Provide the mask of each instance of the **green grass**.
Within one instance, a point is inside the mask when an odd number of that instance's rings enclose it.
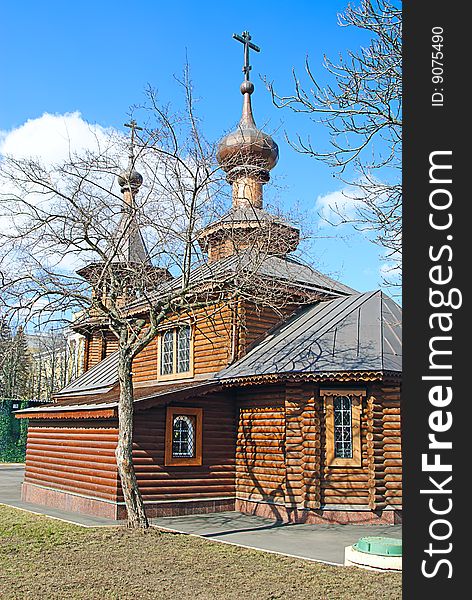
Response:
[[[278,599],[309,600],[396,600],[401,598],[401,575],[378,573],[352,568],[334,567],[213,542],[199,538],[159,531],[153,528],[146,532],[130,531],[123,527],[87,529],[0,505],[0,598],[10,600],[23,598],[44,599],[92,599],[213,600],[274,600]]]

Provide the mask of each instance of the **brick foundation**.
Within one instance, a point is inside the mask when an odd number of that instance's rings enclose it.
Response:
[[[338,524],[390,525],[402,523],[402,514],[401,510],[385,510],[381,511],[363,510],[335,510],[326,508],[317,510],[298,508],[289,508],[279,504],[253,501],[241,499],[236,499],[235,504],[235,510],[245,514],[254,515],[279,521],[291,523],[323,524],[327,523]]]

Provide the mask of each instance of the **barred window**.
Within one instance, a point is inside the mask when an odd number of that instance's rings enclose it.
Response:
[[[165,375],[173,373],[174,355],[174,334],[173,330],[169,330],[164,333],[162,337],[161,348],[161,375]]]
[[[168,406],[166,410],[165,447],[164,461],[165,465],[178,467],[201,466],[203,460],[202,456],[203,418],[203,408],[189,407]]]
[[[336,388],[326,388],[320,387],[320,397],[324,399],[325,425],[325,438],[326,450],[325,457],[326,465],[330,467],[362,467],[361,428],[363,398],[367,395],[367,390],[360,388],[349,388],[344,389]]]
[[[181,415],[176,415],[173,419],[172,448],[172,458],[192,458],[195,454],[195,418],[191,416]]]
[[[186,372],[190,370],[190,326],[182,326],[177,331],[177,372],[179,373]]]
[[[336,396],[334,400],[334,456],[337,458],[353,458],[352,437],[352,409],[351,398],[347,396]]]

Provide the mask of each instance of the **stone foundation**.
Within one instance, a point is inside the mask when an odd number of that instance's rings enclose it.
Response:
[[[216,499],[189,500],[181,501],[145,502],[145,507],[148,518],[180,516],[228,511],[237,511],[245,514],[254,515],[278,521],[290,523],[324,524],[325,523],[342,524],[389,525],[402,523],[402,510],[392,510],[374,511],[367,509],[343,509],[325,508],[317,510],[287,507],[281,504],[250,500],[229,498],[214,498]],[[69,512],[74,512],[116,520],[123,520],[127,518],[125,505],[44,487],[29,483],[22,483],[22,501],[50,507]]]
[[[392,510],[374,511],[367,509],[342,509],[324,508],[319,510],[299,508],[292,508],[279,504],[241,499],[236,499],[235,506],[235,510],[242,513],[289,523],[326,524],[326,523],[339,524],[384,525],[400,524],[402,521],[402,515],[401,510]]]
[[[22,493],[21,497],[23,501],[31,503],[45,506],[69,512],[76,512],[88,515],[113,519],[117,519],[117,504],[96,498],[87,497],[58,490],[48,488],[25,482],[22,485]]]
[[[222,499],[188,500],[184,501],[170,501],[151,503],[145,502],[145,507],[147,518],[167,517],[202,514],[235,510],[235,498],[224,498]],[[126,519],[127,512],[125,506],[119,504],[118,509],[118,519]]]
[[[29,483],[22,483],[22,501],[49,507],[68,512],[73,512],[116,520],[125,520],[127,516],[125,505],[107,501],[44,487]],[[190,500],[183,501],[145,502],[145,508],[148,518],[202,514],[235,510],[235,498],[216,498],[214,499]]]

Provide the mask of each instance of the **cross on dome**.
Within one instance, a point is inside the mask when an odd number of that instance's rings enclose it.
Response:
[[[237,34],[233,34],[233,38],[240,42],[244,45],[244,65],[242,70],[245,75],[245,80],[249,82],[249,73],[252,68],[249,63],[249,50],[251,49],[257,52],[260,52],[260,48],[258,46],[251,42],[251,36],[248,31],[244,31],[241,35]]]

